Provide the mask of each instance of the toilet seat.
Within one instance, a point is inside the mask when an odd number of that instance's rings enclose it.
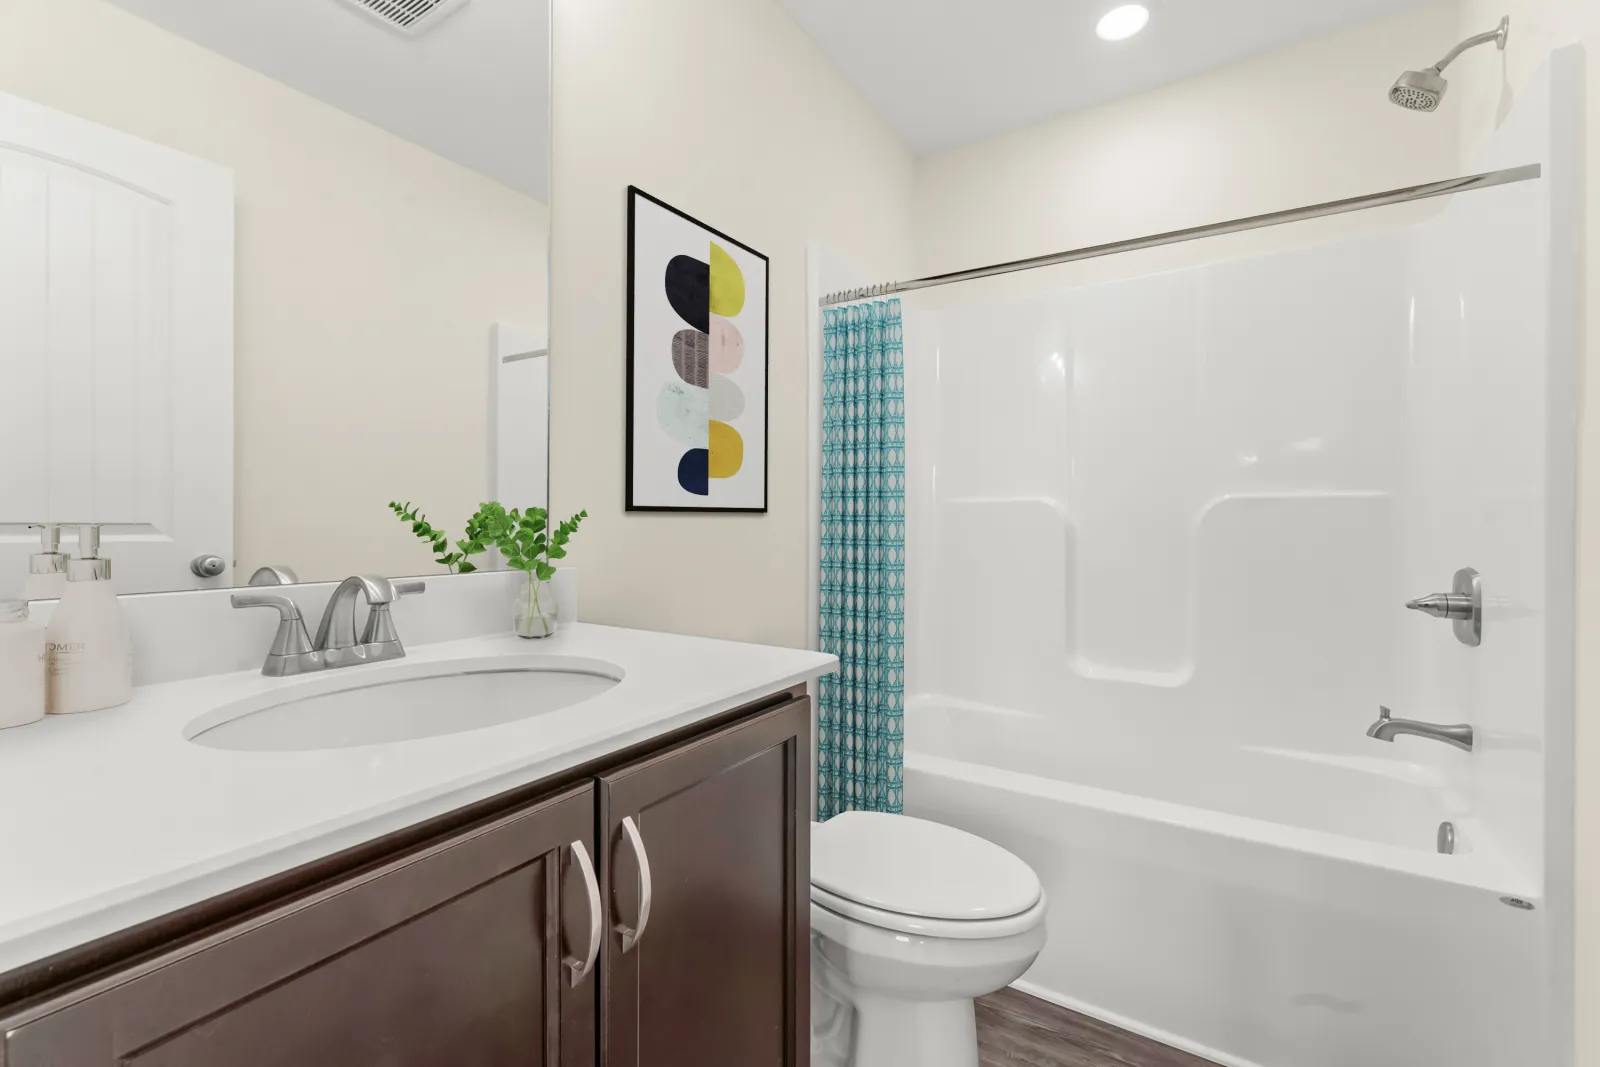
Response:
[[[1002,938],[1024,933],[1043,922],[1049,903],[1042,891],[1034,905],[1026,911],[1013,916],[995,919],[969,920],[941,920],[877,909],[833,894],[814,884],[811,888],[811,899],[813,904],[839,916],[882,930],[928,938],[959,940],[974,940]]]
[[[997,845],[956,828],[906,816],[864,812],[847,812],[812,828],[812,898],[820,907],[878,928],[935,937],[966,939],[1006,936],[1038,924],[1044,910],[1043,889],[1036,875],[1026,863]]]

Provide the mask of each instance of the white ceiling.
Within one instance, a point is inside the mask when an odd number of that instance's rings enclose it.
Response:
[[[181,36],[542,201],[547,200],[549,160],[548,6],[546,0],[471,0],[414,39],[387,27],[343,0],[111,0],[118,5]]]
[[[790,0],[780,2],[875,109],[919,155],[945,150],[1038,122],[1052,116],[1126,96],[1428,2],[1424,0],[1141,0],[1153,13],[1145,31],[1124,42],[1102,42],[1093,31],[1101,15],[1125,0]],[[1441,55],[1454,42],[1439,41]]]

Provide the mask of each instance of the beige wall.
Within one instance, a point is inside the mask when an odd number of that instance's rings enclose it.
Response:
[[[919,273],[936,273],[1128,238],[1448,177],[1457,172],[1457,128],[1448,119],[1407,113],[1388,104],[1385,93],[1396,74],[1454,37],[1457,16],[1454,2],[1442,2],[1209,72],[1200,76],[923,160],[918,167],[916,224]],[[1393,225],[1398,208],[1209,241],[1069,268],[1078,276],[1136,273],[1201,259],[1236,255],[1358,227]],[[1063,279],[1059,271],[1033,274],[1056,285]]]
[[[1505,54],[1482,48],[1466,54],[1446,73],[1452,84],[1446,106],[1456,109],[1463,134],[1463,149],[1470,155],[1512,105],[1522,87],[1555,47],[1582,41],[1587,53],[1586,275],[1586,356],[1580,391],[1578,649],[1576,856],[1576,1063],[1581,1067],[1600,1067],[1600,660],[1595,655],[1600,646],[1600,372],[1600,331],[1593,326],[1600,305],[1600,187],[1600,4],[1592,0],[1461,0],[1458,36],[1465,37],[1492,28],[1503,14],[1510,14],[1512,29]]]
[[[241,571],[266,562],[290,564],[306,579],[332,579],[360,571],[415,573],[433,569],[427,555],[384,507],[396,495],[424,504],[440,524],[457,531],[487,487],[488,337],[493,321],[544,331],[547,211],[541,203],[138,19],[100,0],[0,0],[0,89],[234,169],[237,183],[236,366],[236,555]]]
[[[558,512],[587,508],[591,517],[574,543],[572,562],[581,570],[583,613],[587,620],[804,646],[808,635],[807,323],[816,310],[805,303],[807,241],[819,238],[862,268],[893,277],[909,265],[912,157],[772,0],[556,0],[555,15],[552,336],[552,501]],[[626,187],[632,183],[766,254],[771,258],[770,443],[769,513],[761,516],[624,513],[624,334]]]

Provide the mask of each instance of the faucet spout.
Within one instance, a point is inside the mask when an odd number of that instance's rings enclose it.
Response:
[[[1404,719],[1393,719],[1389,708],[1380,706],[1380,717],[1367,729],[1367,736],[1385,742],[1392,742],[1396,736],[1411,735],[1442,742],[1466,751],[1472,751],[1474,740],[1473,726],[1467,724],[1443,725]]]
[[[338,654],[359,648],[360,643],[356,628],[355,615],[357,598],[362,595],[373,610],[391,605],[398,595],[392,582],[385,577],[373,575],[357,575],[346,579],[336,588],[325,609],[314,642],[314,648],[319,651]]]

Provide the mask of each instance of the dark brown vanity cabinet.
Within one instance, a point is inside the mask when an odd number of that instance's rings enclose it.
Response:
[[[590,785],[520,810],[75,992],[8,1033],[4,1067],[378,1067],[528,1067],[575,1067],[593,1063],[594,977],[574,988],[562,972],[563,913],[585,908],[587,893],[564,874],[580,875],[571,842],[587,844],[593,837],[595,788]]]
[[[177,947],[101,973],[64,992],[47,992],[0,1014],[0,1067],[575,1067],[778,1066],[804,1063],[806,939],[809,704],[802,697],[669,747],[553,795],[488,816],[469,827],[223,924]]]
[[[612,921],[608,927],[601,1018],[602,1063],[610,1067],[792,1067],[809,1062],[809,701],[802,701],[598,779]]]

